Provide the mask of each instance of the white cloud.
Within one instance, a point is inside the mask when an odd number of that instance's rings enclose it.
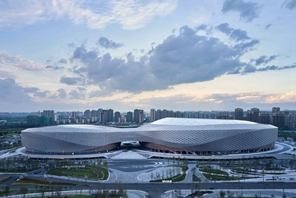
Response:
[[[149,23],[156,16],[162,17],[172,12],[177,6],[177,0],[168,0],[161,2],[154,1],[146,3],[145,1],[130,0],[126,1],[113,0],[109,1],[106,0],[98,2],[93,1],[67,0],[37,0],[29,1],[17,0],[13,1],[5,0],[0,3],[0,26],[18,26],[34,24],[35,23],[48,21],[53,19],[66,18],[77,24],[85,23],[91,28],[97,29],[105,27],[106,25],[114,23],[121,24],[124,29],[136,29],[142,27],[147,23]]]
[[[35,61],[28,60],[19,56],[14,56],[2,51],[0,51],[0,66],[9,67],[13,66],[24,70],[35,71],[39,71],[44,69],[44,67],[34,62]]]

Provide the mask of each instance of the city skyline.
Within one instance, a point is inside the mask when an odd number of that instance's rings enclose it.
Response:
[[[171,109],[175,111],[232,110],[239,107],[245,110],[257,107],[261,109],[270,109],[276,106],[286,109],[294,110],[296,106],[296,64],[294,38],[296,32],[294,20],[296,13],[296,0],[270,1],[259,1],[235,0],[188,1],[184,2],[173,0],[147,2],[130,0],[124,3],[117,1],[11,1],[5,0],[0,3],[0,26],[0,112],[31,112],[46,109],[52,109],[60,111],[82,111],[86,109],[111,108],[121,112],[136,109],[142,109],[147,112],[151,109]]]

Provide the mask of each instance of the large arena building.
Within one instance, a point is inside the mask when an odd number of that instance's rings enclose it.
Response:
[[[271,125],[258,124],[253,122],[234,120],[191,119],[183,118],[165,118],[149,124],[143,125],[137,128],[121,128],[93,125],[61,125],[27,129],[22,132],[22,143],[26,148],[27,152],[45,154],[73,154],[96,153],[119,148],[121,142],[126,141],[139,141],[143,147],[154,151],[180,153],[213,154],[245,153],[269,150],[273,148],[277,139],[278,132],[278,128]]]

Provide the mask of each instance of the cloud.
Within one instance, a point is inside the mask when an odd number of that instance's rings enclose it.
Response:
[[[245,67],[242,73],[243,74],[250,73],[259,72],[270,71],[283,70],[296,68],[296,65],[282,66],[276,66],[274,65],[263,67],[258,68],[251,65],[249,65]]]
[[[0,13],[1,17],[0,22],[0,26],[20,26],[27,25],[59,19],[67,19],[76,24],[86,24],[88,27],[96,29],[103,28],[110,24],[120,24],[125,29],[136,29],[144,26],[156,17],[162,17],[167,15],[173,11],[177,6],[177,0],[168,0],[159,2],[155,1],[151,2],[141,2],[136,0],[120,1],[113,0],[111,1],[107,0],[99,1],[75,0],[68,1],[60,0],[47,1],[47,0],[32,1],[14,0],[16,1],[2,0],[0,8]]]
[[[76,85],[81,83],[82,81],[83,80],[79,77],[67,77],[63,76],[60,78],[60,82],[68,85]]]
[[[224,24],[219,24],[217,27],[217,29],[224,33],[228,35],[230,35],[234,29],[229,27],[229,24],[227,23],[222,23]]]
[[[276,55],[272,55],[272,56],[267,57],[269,56],[261,56],[257,59],[252,60],[256,62],[254,63],[257,65],[263,64],[266,64],[275,59],[279,56]]]
[[[203,24],[200,25],[194,29],[197,31],[202,30],[206,30],[207,29],[207,25]]]
[[[71,90],[73,91],[70,91],[68,95],[70,96],[70,99],[84,99],[85,97],[85,95],[76,90]]]
[[[63,89],[58,89],[58,96],[63,99],[67,97],[67,94],[65,90]]]
[[[38,89],[40,88],[30,87],[25,87],[20,85],[12,78],[6,78],[4,79],[0,79],[0,105],[1,109],[7,109],[11,108],[11,112],[13,110],[17,110],[16,107],[21,108],[20,104],[21,105],[30,105],[34,99],[31,95],[31,94],[37,97],[44,97],[44,95],[48,92],[46,91],[43,92]]]
[[[0,66],[9,67],[13,66],[24,70],[33,71],[40,71],[44,69],[44,67],[30,60],[27,60],[19,56],[14,56],[2,51],[0,51]]]
[[[43,98],[47,96],[47,94],[51,93],[48,91],[41,91],[34,93],[35,98],[36,97]]]
[[[260,9],[260,8],[257,3],[250,2],[246,2],[242,0],[225,0],[222,9],[222,11],[224,14],[231,11],[238,12],[240,13],[241,20],[245,21],[246,22],[252,22],[255,18],[259,17]]]
[[[136,101],[132,101],[133,105],[141,106],[145,108],[166,109],[170,110],[171,109],[175,111],[179,110],[184,111],[192,111],[193,106],[195,111],[205,110],[208,111],[220,109],[221,110],[234,111],[235,108],[240,107],[244,107],[245,110],[250,109],[254,107],[259,107],[265,109],[271,108],[275,105],[284,106],[290,106],[293,108],[296,98],[296,93],[292,91],[290,92],[284,93],[268,94],[260,92],[254,92],[240,93],[230,94],[226,93],[212,94],[186,95],[180,94],[163,97],[152,97],[146,98]],[[126,103],[128,104],[130,103],[127,98]]]
[[[14,78],[14,75],[9,72],[1,70],[0,71],[0,79],[3,78]]]
[[[94,90],[96,91],[92,91],[89,95],[89,98],[101,97],[112,96],[113,94],[113,92],[106,90]]]
[[[97,43],[102,47],[108,49],[115,49],[120,47],[124,45],[121,43],[117,43],[113,41],[108,39],[105,37],[100,37]]]
[[[268,24],[266,25],[265,26],[266,31],[268,29],[272,26],[272,24]]]
[[[170,36],[155,48],[154,52],[150,59],[150,64],[152,72],[156,77],[156,78],[161,80],[164,85],[175,84],[197,82],[211,80],[224,74],[227,72],[243,65],[236,57],[241,53],[240,49],[236,50],[227,45],[216,38],[212,37],[207,37],[196,35],[192,29],[186,26],[185,26],[180,29],[180,34],[177,36]]]
[[[49,69],[51,69],[56,71],[57,70],[63,70],[64,68],[65,67],[54,66],[48,65],[44,68]]]
[[[61,59],[57,62],[64,64],[67,64],[67,60],[65,59]]]
[[[219,25],[218,24],[217,29],[226,34],[229,35],[229,38],[234,40],[236,41],[240,41],[252,39],[248,36],[247,37],[247,32],[240,29],[236,29],[229,27],[229,24],[228,23],[224,23]]]
[[[73,55],[70,60],[72,61],[77,60],[79,60],[84,63],[88,63],[96,59],[97,58],[99,53],[95,50],[89,51],[87,51],[84,45],[80,45],[82,46],[76,48],[73,54]]]
[[[292,9],[296,8],[296,0],[288,0],[284,2],[282,6],[283,6],[288,9],[290,10],[294,10]]]
[[[179,32],[169,36],[159,44],[153,44],[153,50],[143,55],[135,57],[131,52],[127,53],[125,57],[117,57],[113,56],[109,53],[101,54],[96,50],[88,50],[84,45],[74,48],[71,56],[71,61],[76,61],[77,66],[73,67],[72,72],[81,77],[67,77],[63,76],[59,81],[71,85],[94,85],[99,87],[99,91],[94,91],[89,94],[89,97],[98,97],[105,96],[106,93],[112,93],[115,91],[138,93],[145,91],[168,89],[172,86],[184,83],[189,83],[209,81],[224,75],[231,74],[244,74],[263,71],[272,70],[288,69],[293,67],[255,67],[251,64],[257,60],[251,60],[251,63],[243,62],[241,57],[256,47],[260,42],[256,39],[252,39],[248,37],[246,32],[238,29],[230,28],[228,24],[223,24],[219,26],[220,30],[224,31],[229,35],[233,35],[234,44],[230,44],[210,35],[206,36],[198,34],[199,30],[185,26],[180,28]],[[276,56],[267,56],[262,58],[265,64],[276,58]]]

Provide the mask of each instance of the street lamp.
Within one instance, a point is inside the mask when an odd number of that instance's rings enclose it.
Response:
[[[263,184],[265,190],[264,177],[264,169],[262,169],[263,179]]]

